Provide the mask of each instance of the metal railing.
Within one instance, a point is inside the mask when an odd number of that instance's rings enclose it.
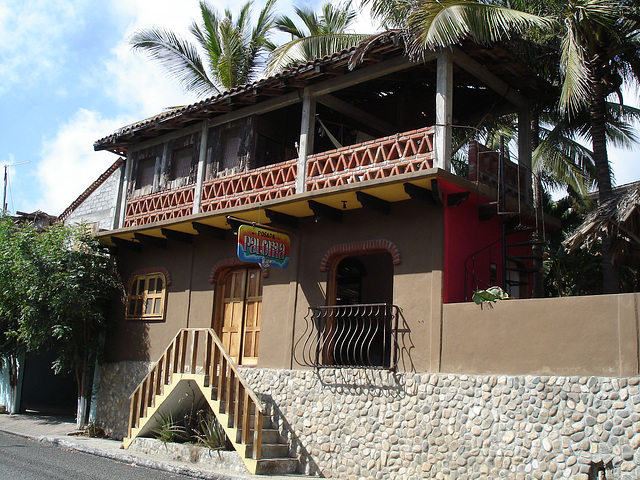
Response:
[[[213,399],[220,401],[220,411],[214,413],[228,414],[232,420],[230,427],[240,430],[241,443],[248,444],[253,443],[253,459],[260,459],[261,451],[263,417],[265,410],[261,402],[237,370],[237,367],[224,348],[220,340],[212,329],[204,328],[182,328],[158,361],[130,397],[129,438],[132,434],[132,429],[138,427],[141,419],[147,416],[147,410],[154,405],[156,396],[161,394],[165,385],[172,384],[172,374],[205,374],[205,387],[212,387]],[[254,425],[251,425],[251,416],[255,414]]]
[[[296,344],[294,356],[297,363],[304,366],[318,367],[343,367],[388,369],[395,370],[397,365],[398,323],[398,306],[386,304],[358,304],[354,305],[324,306],[310,307],[306,318],[306,329]]]

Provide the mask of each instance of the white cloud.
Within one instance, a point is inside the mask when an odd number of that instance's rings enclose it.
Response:
[[[37,167],[37,174],[40,185],[38,189],[42,197],[33,199],[34,205],[50,214],[59,214],[118,158],[110,152],[94,152],[92,142],[104,136],[106,132],[112,132],[121,126],[131,122],[131,118],[102,119],[99,113],[80,108],[68,122],[60,126],[54,139],[43,141],[41,154],[42,158]]]
[[[168,0],[155,1],[151,0],[113,0],[113,12],[126,26],[123,38],[111,51],[111,58],[106,64],[105,88],[110,97],[129,112],[137,112],[141,118],[156,114],[166,107],[191,103],[197,98],[183,92],[178,82],[170,79],[162,68],[141,52],[133,52],[128,42],[129,37],[138,30],[155,26],[168,28],[185,36],[188,36],[188,27],[192,20],[199,17],[199,2],[195,0],[183,0],[179,2]]]
[[[67,31],[83,22],[77,7],[88,0],[6,0],[0,8],[0,38],[4,39],[0,59],[0,76],[3,80],[0,86],[1,95],[17,84],[26,87],[35,85],[46,76],[55,75],[59,65],[65,62],[66,56],[65,36]]]

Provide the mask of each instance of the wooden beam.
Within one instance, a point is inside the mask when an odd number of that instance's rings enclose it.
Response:
[[[111,237],[111,241],[119,248],[123,248],[131,250],[138,252],[142,251],[142,246],[140,243],[124,239],[117,237]]]
[[[263,114],[289,106],[300,102],[301,98],[297,90],[290,93],[269,99],[265,101],[222,115],[210,120],[209,125],[212,127],[220,125],[253,115],[258,115]]]
[[[177,241],[190,244],[193,242],[194,235],[179,231],[169,229],[165,228],[161,228],[161,233],[168,239],[173,241]]]
[[[359,203],[364,207],[378,212],[386,215],[390,214],[391,210],[391,204],[387,201],[361,191],[357,191],[356,196]]]
[[[284,226],[288,227],[297,228],[299,224],[299,220],[298,217],[269,209],[265,209],[265,213],[271,222]]]
[[[141,244],[146,245],[152,246],[160,248],[166,248],[167,242],[166,238],[157,237],[139,233],[134,233],[134,238],[140,242]]]
[[[192,227],[201,235],[219,239],[223,240],[226,235],[226,230],[216,227],[196,222],[192,222]]]
[[[309,87],[312,95],[317,96],[321,96],[368,81],[393,73],[405,70],[416,66],[418,64],[401,55],[392,59],[373,65],[357,69],[344,76],[332,78]],[[435,53],[425,56],[424,63],[432,61],[435,57]]]
[[[492,89],[518,107],[523,108],[527,106],[527,102],[526,98],[513,88],[478,62],[456,47],[453,47],[453,61],[463,69],[484,83],[488,87]]]
[[[404,188],[405,192],[413,199],[435,206],[439,206],[443,205],[441,199],[431,190],[409,183],[405,183]]]
[[[438,206],[443,206],[444,204],[444,198],[443,193],[439,185],[439,183],[438,179],[434,178],[435,179],[431,179],[431,191],[435,201]]]
[[[338,98],[332,95],[326,95],[317,97],[317,102],[318,102],[359,122],[371,128],[382,135],[389,135],[398,131],[396,127],[385,121]]]
[[[308,200],[308,205],[315,215],[317,219],[325,218],[333,221],[339,224],[342,220],[342,211],[333,207],[312,200]]]

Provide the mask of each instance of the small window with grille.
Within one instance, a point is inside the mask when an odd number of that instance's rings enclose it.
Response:
[[[152,274],[139,275],[135,276],[131,281],[128,292],[126,310],[126,318],[129,320],[164,320],[164,308],[166,293],[166,281],[163,273],[150,273]]]

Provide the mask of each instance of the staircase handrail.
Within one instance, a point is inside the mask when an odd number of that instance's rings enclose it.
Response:
[[[249,423],[251,405],[254,406],[256,419],[255,426],[254,458],[259,460],[261,447],[262,419],[265,409],[260,400],[240,373],[237,366],[212,328],[184,328],[179,331],[158,360],[130,396],[130,410],[128,434],[131,438],[132,429],[137,426],[140,419],[146,416],[147,409],[155,403],[154,397],[162,393],[163,386],[171,383],[173,374],[205,374],[206,386],[218,386],[217,398],[224,401],[224,413],[234,413],[233,426],[241,429],[244,443],[249,443],[250,421]],[[201,333],[206,336],[204,352],[197,352]]]

